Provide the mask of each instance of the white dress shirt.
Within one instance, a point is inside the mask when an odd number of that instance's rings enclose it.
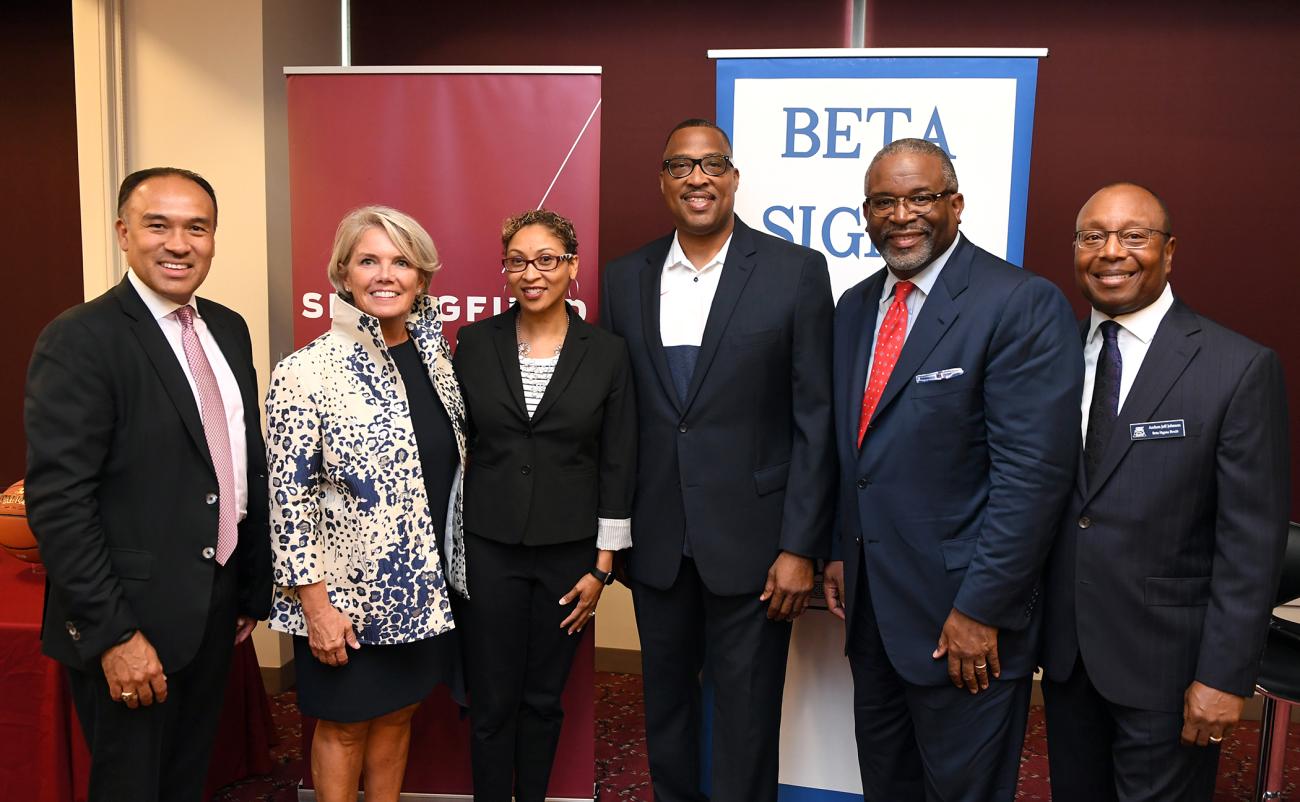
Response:
[[[729,236],[717,253],[704,266],[696,267],[685,255],[675,233],[663,267],[660,284],[660,336],[664,347],[701,345],[704,331],[732,238]]]
[[[1116,338],[1122,361],[1119,400],[1119,409],[1121,410],[1148,351],[1151,342],[1160,324],[1174,302],[1171,286],[1167,284],[1156,301],[1141,309],[1112,318],[1094,308],[1091,312],[1090,326],[1084,349],[1085,365],[1083,391],[1081,403],[1082,416],[1081,429],[1082,437],[1086,440],[1087,430],[1097,364],[1103,343],[1103,338],[1099,332],[1099,325],[1106,320],[1114,320],[1120,327]]]
[[[246,517],[248,500],[247,468],[248,464],[244,412],[241,394],[232,370],[191,300],[195,330],[216,378],[222,399],[229,436],[236,493],[236,511],[240,522]],[[154,317],[174,353],[194,395],[196,407],[201,410],[199,392],[183,349],[181,323],[170,315],[182,305],[161,296],[145,284],[133,271],[128,270],[128,279]]]
[[[942,254],[909,280],[915,286],[905,299],[908,315],[904,339],[905,343],[926,300],[946,263],[955,249],[960,239],[960,234]],[[870,383],[872,369],[879,332],[889,308],[893,302],[894,289],[901,280],[886,266],[886,277],[878,305],[878,311],[873,336],[873,348],[867,367],[866,382]]]

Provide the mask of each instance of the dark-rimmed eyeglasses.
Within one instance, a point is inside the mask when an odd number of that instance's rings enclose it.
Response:
[[[899,203],[903,203],[908,211],[920,215],[926,214],[938,200],[944,197],[956,194],[956,190],[947,190],[936,193],[917,193],[906,196],[871,195],[865,196],[864,207],[875,217],[887,217],[893,214]]]
[[[513,273],[519,273],[525,271],[530,264],[542,272],[549,272],[557,268],[561,262],[568,262],[575,258],[575,254],[548,254],[539,255],[533,259],[526,259],[521,256],[508,256],[502,259],[501,262],[504,272]]]
[[[1112,234],[1116,236],[1120,245],[1127,250],[1140,250],[1149,246],[1153,238],[1159,235],[1169,236],[1170,232],[1146,228],[1128,228],[1120,230],[1080,230],[1075,232],[1074,241],[1077,247],[1087,250],[1098,250],[1104,247]]]
[[[712,154],[699,158],[679,157],[663,160],[663,168],[671,177],[679,179],[688,177],[698,165],[705,175],[716,177],[724,175],[732,165],[730,157],[722,154]]]

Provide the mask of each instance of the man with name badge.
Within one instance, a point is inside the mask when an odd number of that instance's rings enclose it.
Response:
[[[874,157],[866,173],[864,210],[869,236],[888,266],[846,292],[837,306],[834,331],[835,421],[840,464],[837,558],[826,567],[827,606],[847,621],[847,650],[853,675],[857,745],[865,799],[869,802],[1011,800],[1014,796],[1038,644],[1040,575],[1075,471],[1082,355],[1068,302],[1054,285],[977,247],[957,231],[965,205],[952,163],[944,150],[924,140],[906,139],[889,144]]]
[[[44,652],[66,666],[75,707],[91,751],[89,802],[197,802],[201,797],[234,645],[244,640],[270,607],[271,588],[265,455],[250,337],[242,317],[221,305],[193,296],[211,269],[218,212],[213,188],[199,174],[177,168],[153,168],[132,173],[123,181],[118,198],[117,238],[130,271],[121,282],[100,297],[64,312],[44,329],[35,346],[26,385],[25,420],[28,448],[26,495],[29,519],[48,573],[42,640]]]
[[[834,476],[830,387],[831,290],[823,255],[749,228],[732,212],[739,178],[727,134],[707,120],[689,119],[675,127],[666,144],[658,182],[676,231],[610,264],[603,275],[601,312],[604,325],[627,340],[635,378],[639,424],[638,473],[633,513],[635,543],[628,565],[642,650],[648,756],[656,801],[776,802],[780,716],[791,621],[802,613],[813,585],[813,560],[828,552]],[[701,668],[713,688],[711,771],[705,778],[701,761]]]
[[[1169,283],[1176,243],[1166,205],[1145,187],[1122,182],[1099,189],[1078,213],[1074,244],[1075,279],[1093,309],[1081,327],[1085,356],[1082,415],[1083,456],[1047,571],[1044,691],[1053,801],[1211,800],[1221,742],[1235,726],[1254,687],[1287,535],[1289,468],[1286,404],[1280,362],[1273,352],[1206,319],[1175,298]]]

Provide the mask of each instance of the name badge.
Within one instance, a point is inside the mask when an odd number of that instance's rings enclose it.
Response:
[[[957,367],[923,374],[919,374],[914,377],[917,384],[948,380],[960,376],[964,374],[964,369]]]
[[[1130,424],[1130,437],[1132,441],[1162,439],[1186,437],[1185,422],[1182,418],[1177,420],[1156,421]]]

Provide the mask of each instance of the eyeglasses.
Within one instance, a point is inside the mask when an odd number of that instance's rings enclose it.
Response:
[[[1119,245],[1128,250],[1140,250],[1149,246],[1153,238],[1158,235],[1170,236],[1170,232],[1146,228],[1131,228],[1119,230],[1080,230],[1075,232],[1074,240],[1077,247],[1088,250],[1097,250],[1103,248],[1109,240],[1111,234],[1116,235]]]
[[[892,215],[899,203],[903,203],[908,211],[920,215],[928,213],[936,201],[943,197],[956,194],[956,190],[950,191],[946,190],[938,193],[918,193],[903,197],[880,195],[875,196],[869,195],[865,197],[864,205],[874,217],[887,217]]]
[[[501,260],[504,272],[513,273],[519,273],[525,271],[529,265],[533,265],[538,270],[542,272],[549,272],[557,268],[561,262],[567,262],[577,258],[575,254],[547,254],[540,255],[532,259],[526,259],[521,256],[508,256]]]
[[[698,165],[705,175],[717,177],[725,174],[732,165],[730,157],[722,154],[711,154],[701,158],[678,157],[665,160],[662,167],[671,177],[679,179],[688,177]]]

